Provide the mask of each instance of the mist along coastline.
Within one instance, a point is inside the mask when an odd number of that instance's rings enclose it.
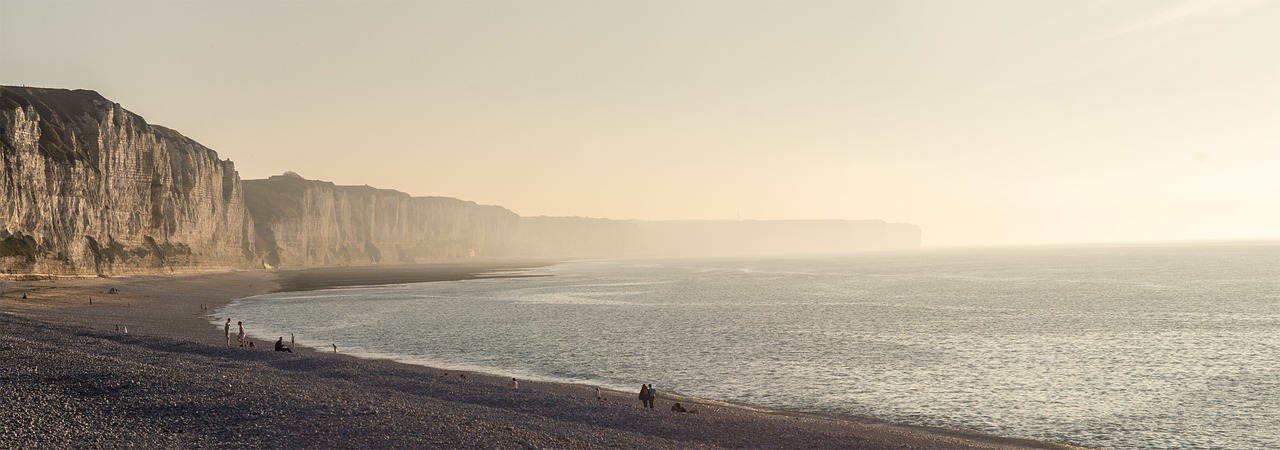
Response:
[[[279,292],[304,291],[345,287],[447,281],[456,281],[487,278],[502,278],[540,276],[523,273],[525,270],[553,265],[555,261],[533,260],[498,260],[478,262],[443,262],[397,265],[335,267],[322,267],[280,271],[276,280]]]
[[[213,310],[239,298],[276,291],[295,274],[243,271],[213,274],[6,281],[0,293],[0,381],[0,408],[7,412],[0,441],[18,447],[134,445],[200,447],[232,445],[274,447],[606,447],[651,448],[771,447],[788,448],[1070,448],[1064,445],[973,434],[957,430],[928,430],[875,422],[775,412],[691,399],[659,398],[657,410],[643,410],[631,392],[606,392],[607,401],[596,400],[594,387],[522,380],[518,389],[509,389],[502,374],[459,373],[383,360],[365,360],[321,350],[300,349],[292,354],[272,352],[267,344],[253,349],[227,348],[222,330],[212,326],[201,305]],[[433,265],[438,279],[468,277],[485,272],[515,270],[509,263],[493,267]],[[668,411],[673,400],[701,409],[697,416]],[[253,335],[249,337],[265,344],[279,337]]]

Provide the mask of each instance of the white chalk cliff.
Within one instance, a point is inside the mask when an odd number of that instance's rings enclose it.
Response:
[[[209,270],[401,263],[470,258],[626,256],[752,253],[842,252],[919,246],[919,227],[880,221],[626,221],[573,217],[522,217],[504,208],[444,197],[414,197],[402,192],[363,186],[340,186],[287,173],[262,180],[240,180],[232,162],[219,159],[217,153],[173,130],[152,124],[92,91],[0,86],[0,259],[0,274],[119,274]]]

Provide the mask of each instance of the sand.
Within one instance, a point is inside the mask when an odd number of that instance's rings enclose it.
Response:
[[[279,290],[283,284],[294,290],[351,285],[453,280],[490,276],[521,276],[511,270],[548,264],[543,262],[521,261],[400,266],[389,269],[318,269],[282,272],[245,271],[212,274],[110,278],[73,278],[0,282],[0,411],[13,412],[0,419],[0,447],[94,447],[139,446],[311,448],[495,447],[612,448],[1065,448],[1069,446],[946,430],[913,428],[860,419],[849,420],[769,410],[698,399],[659,397],[655,410],[644,410],[633,392],[605,392],[606,401],[595,398],[595,387],[521,380],[518,390],[509,388],[510,375],[455,372],[382,360],[361,360],[325,349],[296,348],[295,354],[270,351],[276,336],[249,336],[263,345],[254,349],[227,348],[223,332],[200,306],[213,310],[237,298]],[[669,411],[675,401],[700,412],[696,415]]]

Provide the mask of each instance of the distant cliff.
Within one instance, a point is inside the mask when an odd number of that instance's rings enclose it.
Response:
[[[921,234],[917,225],[890,223],[880,220],[784,220],[762,221],[748,220],[744,221],[666,221],[642,223],[641,229],[645,253],[684,255],[703,254],[762,253],[815,253],[846,252],[916,247],[920,246]]]
[[[920,243],[920,230],[912,224],[889,224],[883,221],[630,221],[576,217],[520,217],[504,208],[439,197],[412,197],[402,192],[362,186],[339,186],[329,182],[308,180],[291,173],[266,179],[243,181],[247,205],[256,225],[257,246],[269,267],[287,267],[421,262],[441,259],[527,257],[533,258],[839,252],[915,247]]]
[[[92,91],[13,87],[0,87],[0,273],[98,274],[103,275],[260,267],[266,268],[399,263],[471,258],[535,257],[540,258],[764,253],[838,252],[919,246],[921,232],[916,226],[878,221],[626,221],[573,217],[520,217],[505,208],[442,197],[414,197],[398,191],[309,180],[291,173],[262,180],[240,180],[232,162],[220,160],[215,152],[173,130],[151,124]]]
[[[105,274],[242,267],[254,265],[253,232],[236,171],[231,162],[220,160],[215,152],[175,131],[151,124],[92,91],[32,88],[0,86],[0,244],[0,273]]]
[[[873,220],[688,221],[624,221],[571,217],[525,217],[520,219],[519,253],[535,255],[585,256],[727,255],[732,254],[805,253],[826,253],[911,248],[920,246],[921,232],[917,226]]]
[[[328,182],[307,180],[295,174],[289,173],[262,180],[243,181],[248,207],[256,223],[257,247],[263,250],[266,263],[271,266],[357,265],[388,262],[395,263],[476,257],[510,256],[518,218],[515,214],[503,208],[443,197],[412,197],[402,192],[363,186],[338,186]]]

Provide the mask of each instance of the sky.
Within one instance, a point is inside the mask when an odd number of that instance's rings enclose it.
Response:
[[[920,225],[926,246],[1280,238],[1280,0],[1097,1],[782,1],[254,2],[33,2],[0,0],[0,84],[94,90],[154,123],[173,128],[235,162],[242,179],[256,179],[291,171],[311,179],[395,189],[419,196],[446,196],[506,207],[523,216],[574,216],[651,220],[879,219]]]

